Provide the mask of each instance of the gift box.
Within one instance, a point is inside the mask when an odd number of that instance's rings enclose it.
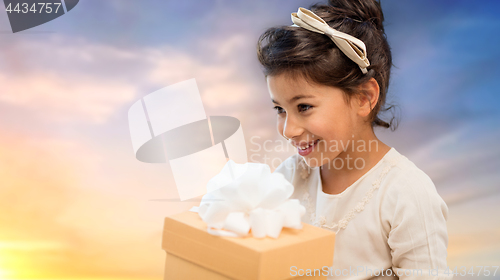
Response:
[[[165,218],[162,247],[167,252],[165,275],[165,280],[192,279],[217,280],[235,279],[248,280],[264,280],[297,279],[301,278],[298,273],[306,273],[309,269],[312,273],[316,268],[316,276],[306,279],[326,279],[327,272],[322,272],[325,267],[332,265],[333,259],[335,236],[333,232],[303,223],[303,229],[284,228],[278,238],[267,237],[263,238],[256,238],[251,235],[244,237],[227,237],[211,235],[207,231],[207,226],[197,213],[188,211]]]

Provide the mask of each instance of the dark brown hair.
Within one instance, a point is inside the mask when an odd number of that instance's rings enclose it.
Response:
[[[358,86],[373,77],[378,83],[380,90],[378,102],[370,114],[371,126],[380,126],[394,130],[397,126],[394,115],[388,123],[379,118],[379,112],[391,110],[393,106],[385,107],[385,101],[389,84],[390,72],[392,64],[392,55],[385,33],[383,24],[384,18],[380,3],[374,0],[329,0],[327,4],[316,3],[307,8],[324,20],[332,28],[351,35],[363,41],[366,46],[367,56],[370,63],[367,74],[363,74],[358,65],[349,59],[335,44],[328,36],[297,27],[287,26],[273,27],[266,30],[260,37],[257,44],[257,54],[259,61],[262,65],[265,76],[275,76],[285,73],[293,78],[299,75],[314,83],[336,87],[342,89],[346,94],[346,100],[359,93]],[[263,45],[264,40],[268,40],[267,44]]]

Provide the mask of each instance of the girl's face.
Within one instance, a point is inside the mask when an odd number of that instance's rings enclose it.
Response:
[[[289,139],[290,143],[297,148],[299,153],[310,167],[320,166],[333,161],[354,138],[363,124],[364,119],[359,113],[359,106],[356,106],[355,97],[351,98],[351,103],[346,103],[343,91],[338,88],[310,83],[302,77],[294,79],[289,78],[286,74],[275,76],[268,76],[267,81],[269,92],[278,114],[277,119],[278,132],[284,137]]]

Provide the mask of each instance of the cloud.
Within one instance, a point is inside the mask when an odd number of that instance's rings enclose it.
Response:
[[[490,195],[474,201],[470,201],[456,205],[450,209],[448,221],[449,241],[448,254],[449,252],[448,263],[450,267],[467,265],[468,267],[473,266],[499,265],[500,257],[498,253],[500,249],[500,220],[494,218],[494,213],[498,213],[500,208],[499,200],[500,196],[498,193],[495,195]]]
[[[148,59],[151,63],[152,67],[150,76],[152,82],[159,84],[171,84],[195,77],[205,106],[211,109],[232,106],[243,103],[251,97],[251,94],[255,89],[246,77],[240,74],[244,68],[245,56],[240,56],[241,50],[247,47],[251,43],[250,39],[246,36],[239,34],[226,39],[222,41],[211,39],[200,39],[200,45],[205,46],[198,55],[192,55],[167,46],[153,51],[149,54]]]
[[[117,81],[106,81],[103,79],[82,75],[75,76],[41,71],[29,76],[11,76],[0,73],[0,82],[3,86],[4,94],[0,96],[0,101],[7,103],[13,106],[21,106],[30,110],[39,116],[53,121],[62,122],[67,122],[86,119],[87,122],[96,123],[100,123],[104,122],[115,112],[116,108],[133,99],[136,93],[136,89],[132,85],[122,84]]]
[[[449,211],[447,224],[449,237],[448,256],[448,263],[450,267],[467,265],[468,267],[478,265],[482,266],[491,265],[498,261],[498,251],[500,247],[493,244],[499,244],[499,233],[500,225],[491,213],[497,213],[500,209],[499,199],[500,195],[498,184],[500,177],[497,171],[500,164],[500,152],[497,141],[500,136],[500,131],[491,129],[497,121],[495,118],[483,118],[479,120],[472,120],[457,127],[439,130],[434,134],[430,133],[431,138],[419,146],[415,144],[412,151],[406,156],[431,177],[438,191],[448,205]],[[412,133],[422,133],[422,129],[417,128]],[[410,139],[414,135],[409,135]]]
[[[145,95],[144,88],[161,87],[195,77],[198,83],[205,106],[210,108],[227,107],[247,100],[255,89],[245,77],[239,74],[244,66],[237,58],[240,50],[249,44],[249,38],[242,35],[237,35],[220,42],[213,39],[199,39],[205,47],[202,53],[197,55],[165,45],[154,48],[146,47],[125,49],[86,41],[86,40],[61,37],[54,35],[43,41],[29,39],[19,41],[16,46],[7,46],[5,51],[0,54],[0,61],[6,62],[0,69],[0,82],[3,88],[0,102],[10,106],[27,108],[39,117],[58,122],[69,122],[76,121],[92,123],[104,123],[121,108],[135,101],[139,95]]]
[[[10,260],[1,267],[15,272],[17,277],[122,277],[142,279],[161,276],[163,272],[164,253],[161,248],[162,221],[166,215],[189,209],[196,201],[189,203],[172,203],[151,202],[150,199],[166,197],[164,189],[175,190],[169,183],[174,178],[164,178],[167,166],[151,166],[136,162],[131,151],[124,148],[122,139],[107,139],[102,135],[89,135],[100,144],[80,138],[84,133],[67,134],[65,127],[78,123],[106,125],[107,121],[142,95],[176,82],[195,77],[208,114],[237,116],[242,111],[240,104],[248,102],[259,88],[246,79],[245,73],[249,67],[246,63],[254,53],[239,57],[242,49],[253,45],[251,38],[238,34],[220,42],[215,39],[202,40],[204,48],[198,53],[177,49],[172,46],[121,48],[94,43],[84,40],[55,35],[44,37],[43,41],[23,37],[15,42],[2,42],[5,51],[0,54],[0,81],[2,85],[1,105],[10,109],[0,111],[0,117],[16,120],[31,117],[31,121],[23,123],[25,129],[0,127],[0,185],[0,203],[5,211],[0,214],[0,252]],[[49,121],[58,132],[36,127],[43,121]],[[151,184],[163,187],[154,189]],[[111,131],[117,128],[105,127]]]
[[[164,253],[161,248],[162,219],[166,215],[192,206],[172,204],[158,208],[146,198],[159,197],[161,192],[151,188],[143,190],[131,179],[131,183],[120,185],[125,190],[131,190],[135,188],[135,192],[116,192],[105,188],[110,179],[99,174],[99,167],[106,163],[102,156],[88,147],[73,141],[57,139],[45,136],[34,138],[26,135],[1,132],[3,136],[0,140],[0,204],[2,208],[0,215],[0,249],[2,273],[14,277],[52,278],[89,277],[114,277],[122,279],[148,279],[159,278],[163,273]]]
[[[132,68],[133,53],[107,46],[74,39],[64,38],[57,35],[46,37],[42,40],[26,39],[13,42],[3,42],[4,47],[0,55],[0,61],[4,62],[0,70],[0,80],[2,88],[1,102],[15,108],[20,107],[27,109],[38,117],[58,122],[65,122],[80,121],[92,123],[101,123],[107,120],[120,106],[132,100],[137,93],[137,85],[126,80],[132,73],[127,73],[126,67]],[[118,70],[125,66],[125,71]]]
[[[431,177],[438,191],[450,207],[463,203],[476,200],[498,193],[498,183],[500,176],[496,171],[500,165],[500,151],[495,140],[499,138],[500,131],[490,129],[496,120],[492,118],[484,118],[480,121],[472,120],[454,128],[447,128],[422,135],[422,130],[414,127],[411,131],[406,131],[406,137],[417,139],[421,137],[421,141],[414,142],[410,151],[405,155]],[[430,139],[423,139],[426,135]],[[405,138],[398,141],[404,142]]]

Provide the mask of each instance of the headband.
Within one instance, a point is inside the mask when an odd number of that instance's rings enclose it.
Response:
[[[300,7],[297,13],[292,13],[291,18],[294,24],[292,26],[304,28],[311,31],[326,35],[331,38],[340,50],[349,58],[359,66],[363,74],[367,74],[367,67],[371,64],[366,56],[366,46],[362,41],[348,34],[339,31],[329,26],[325,21],[310,10]]]

